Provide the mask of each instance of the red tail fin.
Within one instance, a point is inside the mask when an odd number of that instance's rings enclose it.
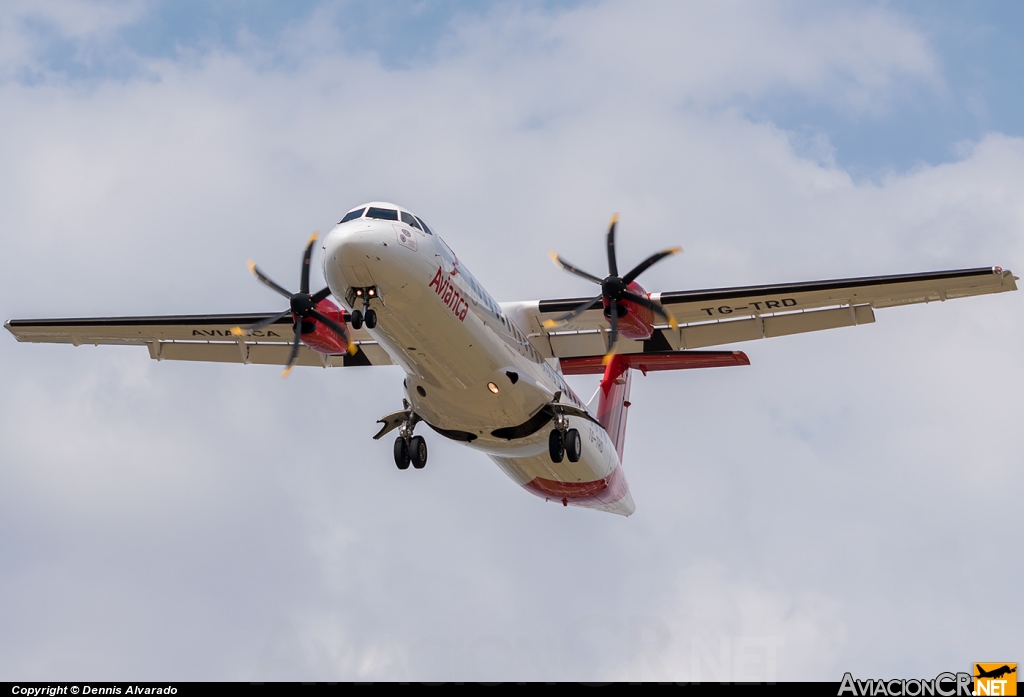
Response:
[[[624,355],[614,355],[606,366],[603,379],[600,384],[600,395],[597,413],[598,420],[608,433],[621,461],[622,461],[631,382],[630,359]]]

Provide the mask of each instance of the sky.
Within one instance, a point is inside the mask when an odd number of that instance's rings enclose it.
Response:
[[[142,348],[27,345],[0,336],[0,674],[3,680],[653,680],[687,682],[920,677],[1023,656],[1019,500],[1024,440],[1019,424],[1024,326],[1018,293],[879,311],[876,324],[741,344],[751,366],[635,376],[624,466],[638,510],[630,519],[544,503],[515,486],[485,457],[433,436],[426,470],[399,472],[386,441],[372,442],[376,418],[399,408],[402,376],[399,368],[301,369],[282,382],[278,367],[154,362]],[[551,247],[585,268],[600,271],[607,218],[619,211],[619,261],[627,267],[657,249],[679,244],[686,252],[644,274],[647,290],[678,290],[995,265],[1024,269],[1023,10],[1009,3],[579,2],[186,2],[75,0],[0,4],[0,313],[5,318],[272,311],[280,301],[248,276],[249,257],[286,286],[297,276],[304,241],[363,200],[394,200],[423,216],[499,301],[580,296],[590,290],[548,262]],[[584,398],[595,382],[578,378]]]

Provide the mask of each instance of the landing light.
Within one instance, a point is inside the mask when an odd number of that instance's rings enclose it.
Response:
[[[371,288],[372,289],[369,289],[368,293],[370,296],[374,296],[375,294],[375,290]]]
[[[487,385],[488,390],[492,393],[494,394],[498,394],[499,393],[499,389],[497,385],[493,382],[489,382]]]

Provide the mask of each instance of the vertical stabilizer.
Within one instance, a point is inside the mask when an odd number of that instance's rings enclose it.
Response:
[[[620,463],[622,461],[631,382],[631,375],[629,357],[622,355],[613,355],[607,365],[599,389],[599,400],[597,412],[598,420],[607,432],[618,454]]]

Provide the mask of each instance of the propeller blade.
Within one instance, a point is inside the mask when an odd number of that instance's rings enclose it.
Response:
[[[331,295],[331,291],[329,287],[324,288],[311,296],[311,301],[316,304]]]
[[[680,253],[683,249],[680,247],[674,247],[659,252],[650,256],[622,277],[623,282],[627,285],[637,278],[641,274],[653,265],[663,259],[669,256]]]
[[[255,324],[244,327],[235,327],[230,330],[233,335],[239,336],[249,334],[253,332],[275,323],[286,316],[292,313],[290,309],[267,318]]]
[[[607,248],[609,271],[609,276],[618,276],[618,272],[615,249],[615,231],[618,218],[618,214],[616,212],[612,217],[609,229],[607,235]]]
[[[248,264],[248,268],[255,277],[273,290],[285,297],[290,299],[292,294],[276,283],[260,271],[254,261],[249,260]]]
[[[669,325],[674,329],[678,329],[678,324],[674,317],[659,303],[655,302],[644,296],[627,291],[622,294],[623,298],[647,307],[668,321]]]
[[[582,270],[566,261],[555,252],[551,250],[550,256],[555,265],[567,271],[599,285],[602,284],[603,280],[587,272]]]
[[[609,338],[609,342],[607,351],[602,361],[602,365],[607,365],[615,354],[615,349],[618,339],[618,309],[616,300],[613,297],[609,302],[611,330]]]
[[[559,325],[564,324],[594,307],[597,303],[601,301],[603,296],[600,295],[580,305],[569,313],[557,318],[547,319],[542,323],[545,328],[551,328]]]
[[[309,294],[309,282],[310,264],[313,247],[319,235],[319,231],[314,231],[309,239],[304,253],[300,284],[300,293]]]
[[[282,374],[282,379],[286,379],[297,361],[301,340],[301,328],[302,324],[301,319],[294,323],[294,339],[291,346],[291,351],[287,365]]]

